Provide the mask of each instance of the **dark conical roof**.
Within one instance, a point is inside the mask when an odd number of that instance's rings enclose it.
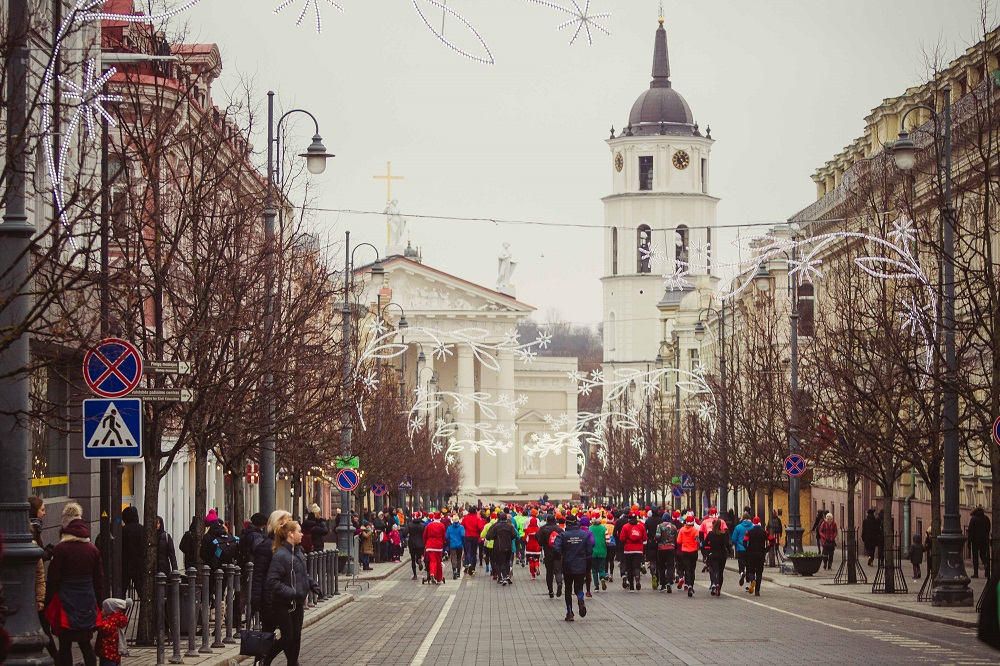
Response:
[[[669,79],[670,71],[666,32],[663,23],[661,18],[655,35],[652,77],[649,88],[640,95],[633,105],[629,119],[629,127],[633,135],[654,135],[658,134],[681,135],[693,135],[697,134],[690,108],[682,96],[673,89]]]

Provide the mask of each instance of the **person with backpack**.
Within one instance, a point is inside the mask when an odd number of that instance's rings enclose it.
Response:
[[[572,601],[574,594],[577,598],[580,616],[585,617],[587,613],[584,591],[584,580],[588,576],[587,567],[587,560],[592,559],[592,553],[595,542],[593,534],[588,530],[582,530],[575,515],[571,514],[566,517],[566,530],[557,534],[553,544],[553,551],[561,557],[562,561],[563,576],[566,582],[566,591],[565,598],[567,613],[565,617],[565,621],[574,621],[574,617]]]
[[[562,596],[563,578],[561,557],[554,551],[553,546],[556,538],[563,530],[557,523],[554,514],[549,513],[546,518],[546,524],[539,529],[536,537],[543,550],[543,562],[546,574],[546,581],[549,597]],[[557,585],[557,590],[553,594],[553,578]]]
[[[267,517],[263,514],[258,512],[251,516],[249,525],[245,527],[240,537],[240,560],[238,564],[244,572],[247,568],[246,563],[252,560],[257,547],[265,538],[264,529],[267,523]]]
[[[630,513],[628,522],[622,526],[619,539],[625,559],[626,576],[622,580],[622,587],[631,591],[641,590],[641,574],[640,570],[647,536],[644,524],[639,522],[638,511],[634,510]]]
[[[657,526],[654,538],[657,550],[657,557],[656,568],[660,591],[672,592],[672,585],[674,578],[676,542],[678,529],[669,512],[664,512],[661,521]]]
[[[218,517],[216,510],[212,508],[205,518],[206,532],[202,540],[199,554],[203,563],[209,565],[214,571],[227,564],[234,564],[238,558],[239,550],[239,538],[229,534],[224,524]]]

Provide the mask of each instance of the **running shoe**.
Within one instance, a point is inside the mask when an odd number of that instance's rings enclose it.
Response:
[[[607,583],[606,579],[601,579],[600,581],[602,590],[606,590],[607,588]]]
[[[687,590],[687,594],[689,598],[693,596],[694,592],[693,587],[689,587]]]
[[[580,599],[579,604],[579,612],[581,617],[585,617],[587,613],[587,609],[584,601]]]
[[[591,592],[587,591],[585,595],[585,598],[592,598],[592,596]],[[581,614],[582,615],[583,615],[582,611]]]
[[[569,622],[573,622],[574,620],[574,615],[572,611],[570,611],[566,613],[565,621]]]

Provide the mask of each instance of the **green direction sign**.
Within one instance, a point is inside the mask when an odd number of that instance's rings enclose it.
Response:
[[[678,476],[674,476],[671,481],[671,485],[678,486],[682,485],[682,478]]]
[[[352,457],[338,457],[336,460],[337,469],[359,469],[360,465],[358,456],[354,456]]]

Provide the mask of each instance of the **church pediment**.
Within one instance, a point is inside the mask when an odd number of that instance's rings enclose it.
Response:
[[[392,258],[384,264],[389,288],[392,292],[392,300],[400,305],[407,314],[425,313],[467,315],[477,313],[495,313],[501,316],[528,316],[535,308],[503,294],[421,264],[400,258]]]

